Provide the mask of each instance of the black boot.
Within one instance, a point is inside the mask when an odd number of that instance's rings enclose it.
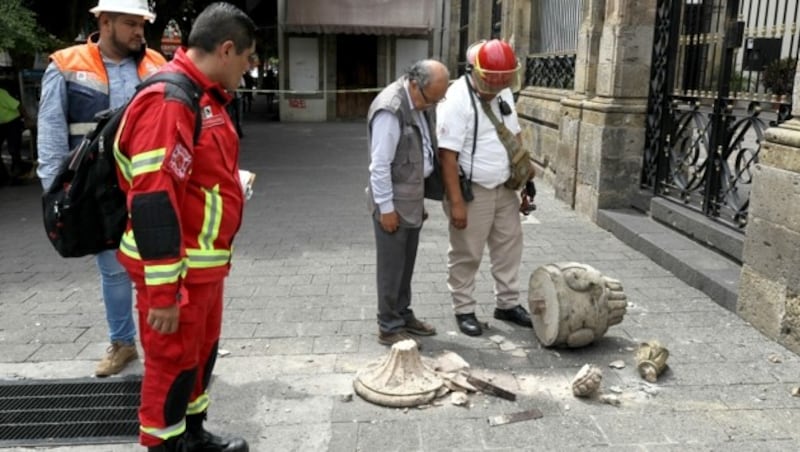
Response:
[[[187,452],[185,440],[183,435],[179,435],[181,436],[171,438],[158,446],[148,447],[148,452]]]
[[[203,414],[187,415],[186,420],[186,440],[188,452],[249,452],[249,448],[247,443],[244,439],[236,437],[226,438],[215,435],[205,430],[202,424],[207,414]]]

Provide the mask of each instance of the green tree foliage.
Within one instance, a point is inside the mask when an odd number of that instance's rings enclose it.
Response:
[[[0,30],[4,30],[0,35],[0,50],[7,50],[13,55],[31,55],[38,51],[46,48],[50,41],[37,22],[35,13],[21,4],[20,0],[0,0]]]

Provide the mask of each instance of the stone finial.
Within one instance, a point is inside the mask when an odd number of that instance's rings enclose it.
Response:
[[[358,372],[353,384],[356,392],[367,401],[380,405],[394,407],[411,407],[428,403],[437,397],[444,384],[443,380],[437,376],[435,372],[423,364],[416,343],[412,340],[404,340],[393,345],[388,356],[369,364],[365,368]]]

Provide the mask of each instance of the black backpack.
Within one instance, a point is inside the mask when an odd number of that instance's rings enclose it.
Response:
[[[135,95],[124,105],[116,109],[109,109],[99,112],[95,117],[97,124],[94,130],[86,135],[78,146],[70,152],[54,182],[42,197],[42,204],[45,230],[50,241],[62,257],[80,257],[118,248],[127,223],[128,215],[125,195],[119,186],[113,149],[116,133],[125,110]],[[179,88],[187,95],[177,97],[192,108],[196,117],[194,140],[196,145],[201,128],[201,119],[199,101],[203,91],[184,74],[176,72],[159,72],[139,84],[136,89],[136,94],[147,86],[164,81]]]

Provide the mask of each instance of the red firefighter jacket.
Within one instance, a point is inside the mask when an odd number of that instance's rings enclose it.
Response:
[[[150,307],[165,307],[174,304],[183,282],[206,283],[223,279],[229,272],[233,238],[240,227],[244,200],[238,174],[239,138],[224,107],[231,98],[220,85],[209,80],[186,55],[183,50],[179,50],[172,61],[161,70],[184,72],[204,90],[200,102],[202,129],[197,144],[193,144],[196,115],[189,105],[165,96],[166,85],[162,83],[146,88],[131,103],[122,121],[115,144],[115,154],[120,185],[126,194],[129,211],[136,195],[166,192],[180,226],[180,249],[178,255],[149,260],[141,258],[136,241],[136,231],[130,218],[118,252],[119,261],[135,279],[144,280]]]

